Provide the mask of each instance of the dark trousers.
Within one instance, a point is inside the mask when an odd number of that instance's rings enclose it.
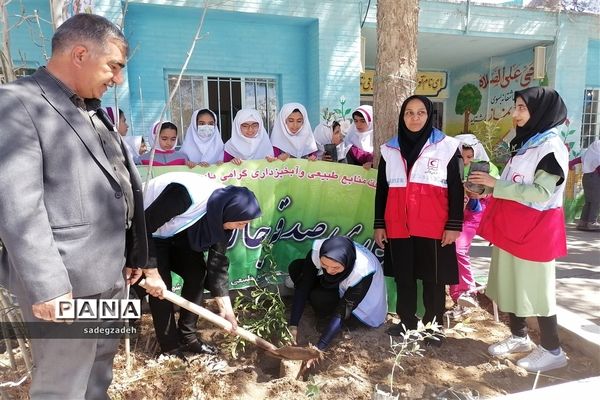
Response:
[[[60,338],[56,336],[56,331],[49,327],[42,336],[30,339],[30,344],[33,360],[32,380],[29,390],[30,400],[110,400],[107,391],[113,378],[113,362],[120,340],[116,338],[98,338],[88,337]],[[125,281],[122,277],[114,284],[112,288],[100,294],[82,297],[86,299],[125,299]],[[17,296],[22,310],[24,321],[40,323],[40,320],[33,316],[32,306],[26,295],[22,296],[17,291]],[[109,321],[99,321],[98,326],[103,327],[111,326]]]
[[[187,232],[185,231],[171,238],[167,239],[154,239],[158,264],[158,271],[170,291],[172,287],[171,270],[183,278],[182,297],[201,306],[206,274],[206,266],[203,253],[193,251],[187,244]],[[183,344],[187,344],[197,341],[196,331],[197,315],[185,309],[180,309],[178,321],[176,323],[173,303],[149,295],[149,302],[157,339],[163,352],[172,350]]]
[[[401,320],[401,323],[405,325],[407,330],[413,330],[417,328],[418,318],[416,315],[417,305],[417,280],[396,282],[397,296],[396,311]],[[423,298],[425,309],[425,313],[423,317],[423,323],[426,324],[435,320],[439,325],[443,325],[443,315],[445,311],[445,284],[440,284],[423,281]]]
[[[384,264],[386,275],[394,277],[396,283],[397,295],[396,312],[407,329],[412,330],[417,328],[418,319],[416,315],[417,307],[417,280],[421,280],[423,284],[423,300],[425,308],[423,319],[424,324],[435,321],[439,325],[443,325],[443,315],[445,311],[445,285],[450,284],[456,284],[458,280],[458,267],[455,244],[441,247],[441,241],[422,237],[411,237],[404,239],[391,239],[386,247],[387,257]]]
[[[192,204],[191,197],[183,185],[176,183],[170,183],[160,194],[145,211],[146,227],[149,234],[149,252],[151,257],[155,256],[159,274],[170,291],[172,287],[171,270],[182,277],[184,281],[181,294],[185,299],[199,305],[201,304],[206,274],[206,265],[203,253],[192,250],[188,238],[188,231],[185,230],[170,238],[164,239],[151,238],[150,233],[154,232],[166,222],[185,211]],[[161,300],[150,295],[149,302],[154,326],[158,341],[163,352],[171,351],[183,344],[187,344],[197,341],[196,331],[197,315],[184,309],[180,310],[179,319],[176,323],[173,304],[166,300]]]
[[[308,272],[305,276],[305,271],[310,271],[311,273],[315,270],[314,265],[310,264],[304,259],[300,259],[292,261],[288,268],[289,276],[294,283],[297,290],[302,290],[307,291],[308,300],[313,308],[315,315],[319,318],[323,318],[331,316],[335,311],[340,301],[339,292],[337,288],[324,288],[320,283],[319,279],[315,279],[311,276],[310,278]]]
[[[540,340],[542,347],[548,350],[554,350],[560,348],[560,343],[558,333],[557,319],[556,314],[552,316],[544,317],[537,317],[538,324],[540,329]],[[509,313],[509,325],[512,335],[519,337],[526,337],[528,331],[525,317],[519,317],[512,313]]]
[[[595,172],[583,174],[582,182],[584,193],[585,202],[582,211],[580,220],[581,222],[594,223],[597,221],[600,211],[600,174],[595,171]]]

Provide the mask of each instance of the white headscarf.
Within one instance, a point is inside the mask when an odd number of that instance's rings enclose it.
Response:
[[[349,129],[346,138],[346,143],[357,146],[359,148],[367,152],[372,153],[373,151],[373,108],[369,105],[360,105],[352,114],[357,112],[361,114],[369,126],[365,132],[358,132],[355,124],[352,124]]]
[[[294,157],[299,158],[314,152],[318,149],[314,138],[306,109],[302,104],[296,103],[288,103],[283,105],[277,118],[271,135],[271,141],[274,146],[289,154]],[[295,109],[298,109],[304,118],[304,122],[301,128],[296,134],[292,135],[289,131],[286,124],[286,120]]]
[[[217,118],[215,113],[208,109],[200,109],[194,111],[192,115],[190,124],[187,129],[186,134],[181,149],[187,156],[189,160],[196,163],[203,162],[214,164],[223,160],[223,152],[224,146],[220,131],[217,125]],[[213,129],[209,136],[200,136],[197,124],[197,117],[200,111],[209,111],[215,122]]]
[[[274,156],[272,145],[264,128],[262,119],[258,111],[254,109],[242,109],[237,112],[233,122],[231,139],[225,143],[224,150],[233,157],[245,160],[253,160],[262,159],[268,156]],[[240,126],[248,122],[255,122],[259,123],[258,133],[252,138],[245,137],[242,133]]]
[[[161,124],[159,120],[155,122],[150,129],[148,137],[149,143],[149,150],[150,148],[151,150],[154,145],[155,140],[159,137],[161,129],[157,127],[160,123],[161,125],[168,122],[171,123],[173,122],[166,120],[161,122],[163,123]],[[176,145],[173,149],[167,150],[163,149],[160,144],[160,140],[158,140],[156,144],[156,150],[159,150],[165,152],[171,152],[176,150]]]
[[[333,131],[332,126],[324,122],[322,122],[315,128],[314,133],[314,138],[318,148],[318,157],[322,156],[324,152],[324,145],[332,143]]]
[[[318,149],[318,157],[321,158],[324,153],[324,144],[332,144],[333,133],[333,129],[332,125],[322,122],[315,128],[314,135],[315,141],[317,145]],[[341,159],[345,157],[348,149],[348,147],[343,140],[336,147],[338,158]]]
[[[454,137],[461,142],[461,146],[466,146],[472,148],[474,153],[473,159],[479,161],[490,161],[489,157],[483,146],[476,136],[472,134],[459,134]]]
[[[139,163],[140,157],[139,153],[142,142],[142,136],[125,136],[121,138],[125,146],[125,147],[132,157],[135,163]]]

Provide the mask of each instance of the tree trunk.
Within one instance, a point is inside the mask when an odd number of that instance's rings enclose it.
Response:
[[[413,93],[416,88],[417,60],[417,40],[419,4],[418,0],[377,0],[377,58],[374,87],[374,166],[378,164],[380,153],[380,146],[392,137],[397,134],[398,120],[402,102]]]
[[[8,82],[14,81],[16,78],[10,50],[9,29],[8,21],[7,0],[0,0],[0,17],[2,24],[2,47],[0,51],[0,64],[2,68],[2,72],[4,76],[5,81]]]
[[[52,23],[53,27],[54,32],[64,21],[63,9],[65,8],[64,0],[50,0],[50,7]]]
[[[463,132],[464,134],[468,134],[469,132],[469,125],[470,115],[470,111],[468,108],[464,113],[464,123]]]

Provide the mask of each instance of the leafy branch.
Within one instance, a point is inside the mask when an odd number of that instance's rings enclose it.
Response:
[[[251,277],[253,288],[246,294],[240,291],[234,302],[234,309],[239,317],[244,322],[243,327],[261,337],[280,345],[291,344],[292,336],[288,328],[285,305],[282,299],[277,285],[278,281],[278,274],[277,265],[273,253],[273,245],[265,239],[262,243],[262,252],[260,274],[258,278]],[[232,357],[236,358],[246,347],[246,342],[239,337],[233,337],[229,347]]]
[[[391,335],[390,338],[390,344],[391,352],[394,356],[389,385],[390,393],[393,393],[394,372],[396,368],[404,369],[401,364],[402,358],[409,356],[416,356],[423,357],[424,350],[419,343],[424,340],[440,340],[439,337],[444,335],[441,331],[441,327],[436,321],[430,322],[424,325],[419,321],[418,326],[416,330],[410,330],[406,331],[401,334],[401,340],[395,341]]]

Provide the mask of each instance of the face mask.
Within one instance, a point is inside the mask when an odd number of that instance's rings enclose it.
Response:
[[[214,126],[212,125],[198,125],[197,128],[197,133],[200,138],[209,138],[214,132]]]

